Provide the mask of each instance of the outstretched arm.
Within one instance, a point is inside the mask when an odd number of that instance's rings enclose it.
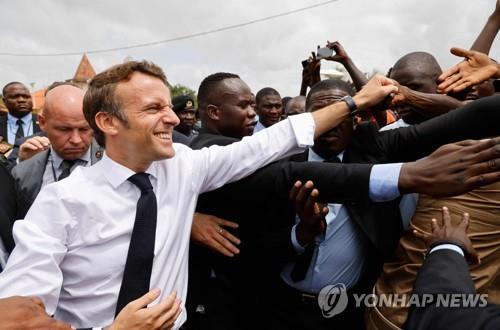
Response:
[[[495,9],[488,19],[485,25],[475,41],[471,47],[471,50],[477,51],[482,53],[489,54],[491,47],[496,36],[500,28],[500,0],[497,0]]]

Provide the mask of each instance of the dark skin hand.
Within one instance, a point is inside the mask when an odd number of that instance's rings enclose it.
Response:
[[[421,239],[426,243],[427,247],[434,246],[442,242],[448,241],[454,242],[465,249],[466,259],[472,264],[479,264],[479,257],[470,240],[467,234],[470,220],[468,212],[463,214],[461,222],[457,225],[452,225],[450,214],[447,207],[442,207],[442,220],[440,225],[437,219],[433,218],[431,221],[431,227],[432,235],[415,229],[413,231],[414,235]]]
[[[0,299],[0,329],[3,330],[17,330],[15,329],[24,330],[34,329],[47,330],[69,330],[73,328],[70,325],[52,318],[46,313],[44,304],[40,299],[33,297],[27,297],[16,296],[7,298]]]
[[[454,196],[459,195],[482,186],[500,181],[500,138],[494,138],[480,141],[468,140],[442,146],[428,156],[417,161],[403,164],[399,179],[399,190],[402,194],[415,192],[422,193],[436,197]]]
[[[320,59],[317,59],[315,54],[316,53],[312,52],[310,57],[302,62],[303,63],[302,80],[300,94],[298,95],[306,96],[308,87],[311,88],[315,84],[321,80],[320,75],[320,69],[321,67],[320,63]]]
[[[290,194],[290,198],[300,219],[300,221],[296,228],[296,235],[298,243],[302,246],[305,246],[313,242],[316,236],[326,231],[326,222],[325,217],[328,212],[328,207],[318,203],[319,193],[317,189],[314,189],[314,185],[312,181],[308,181],[303,185],[301,181],[297,181],[291,189]]]
[[[399,85],[398,88],[398,92],[393,95],[390,106],[393,109],[398,109],[400,105],[409,105],[420,110],[424,114],[430,117],[434,117],[463,106],[462,102],[449,96],[440,94],[424,93],[413,90],[405,86]],[[405,107],[401,108],[405,110]]]

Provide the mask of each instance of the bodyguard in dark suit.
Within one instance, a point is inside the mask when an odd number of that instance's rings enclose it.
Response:
[[[437,305],[437,295],[463,294],[467,296],[476,294],[475,287],[469,272],[467,261],[472,263],[477,262],[477,256],[466,233],[469,220],[468,215],[464,215],[461,223],[457,225],[452,225],[448,210],[443,208],[443,224],[434,223],[431,237],[419,234],[426,242],[429,247],[429,252],[417,276],[414,286],[414,293],[421,297],[425,295],[433,297],[434,301],[423,306],[412,306],[405,328],[409,330],[446,329],[468,330],[485,329],[500,329],[500,306],[486,303],[482,298],[478,298],[476,306],[472,306],[468,303],[462,300],[455,301],[459,306],[447,307]]]
[[[12,145],[15,143],[15,139],[26,136],[28,136],[40,131],[37,121],[37,116],[31,114],[32,108],[33,107],[31,95],[28,89],[22,84],[18,82],[11,82],[4,86],[2,92],[4,103],[8,110],[8,115],[4,115],[0,116],[0,136],[6,141]]]

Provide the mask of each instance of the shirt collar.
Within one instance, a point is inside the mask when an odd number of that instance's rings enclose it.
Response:
[[[31,112],[20,118],[18,118],[8,113],[7,118],[8,116],[8,122],[11,124],[16,124],[18,119],[20,119],[23,121],[23,125],[29,124],[29,123],[32,119],[32,114]]]
[[[55,168],[59,169],[64,159],[57,154],[51,146],[50,151],[51,149],[50,154],[51,155],[53,164]],[[79,158],[79,160],[87,162],[84,164],[88,164],[91,162],[90,147],[89,147],[87,151],[83,156]]]
[[[135,174],[135,172],[113,160],[104,152],[102,159],[96,165],[103,167],[103,174],[113,187],[116,188],[124,182],[131,176]],[[152,183],[155,181],[158,176],[157,162],[153,162],[149,168],[144,172],[149,174],[153,178]]]
[[[325,159],[316,153],[314,151],[312,148],[309,148],[308,159],[309,162],[321,162],[325,161]],[[344,150],[341,152],[336,156],[340,159],[341,162],[343,159]]]

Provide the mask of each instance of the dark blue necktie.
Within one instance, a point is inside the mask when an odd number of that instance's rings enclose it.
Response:
[[[155,236],[157,216],[157,207],[156,198],[148,174],[144,173],[137,173],[127,179],[141,190],[141,195],[137,203],[136,215],[125,267],[123,278],[119,294],[115,315],[116,315],[130,302],[142,296],[148,292],[150,288],[150,281],[154,255]]]

